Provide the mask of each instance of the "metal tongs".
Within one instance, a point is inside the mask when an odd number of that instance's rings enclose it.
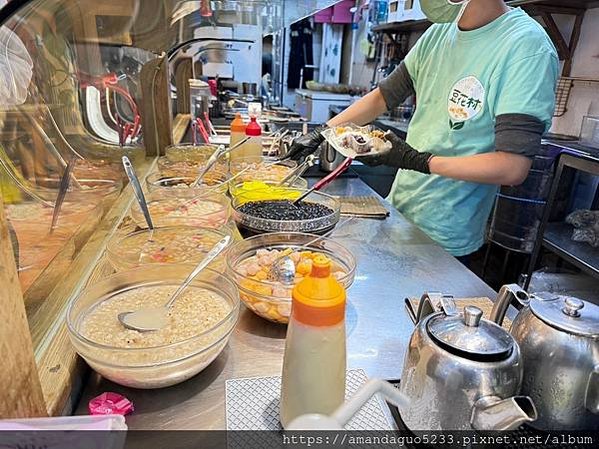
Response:
[[[318,182],[311,188],[304,193],[299,197],[293,201],[293,204],[296,205],[303,200],[312,193],[321,189],[333,181],[349,168],[354,159],[351,158],[346,158],[342,164],[336,169]]]
[[[309,155],[302,164],[301,164],[296,168],[289,173],[284,179],[280,181],[279,185],[281,186],[285,185],[292,186],[296,180],[300,177],[310,168],[315,165],[316,155]]]
[[[275,147],[278,147],[278,152],[280,156],[280,148],[283,138],[291,131],[288,129],[279,129],[272,137],[272,141],[268,151],[269,156],[270,155],[275,152]]]
[[[220,145],[209,158],[206,164],[200,172],[198,176],[195,180],[190,187],[194,188],[198,186],[203,178],[208,172],[217,162],[219,158],[227,154],[236,149],[248,141],[252,136],[248,136],[243,139],[227,149],[224,145]]]

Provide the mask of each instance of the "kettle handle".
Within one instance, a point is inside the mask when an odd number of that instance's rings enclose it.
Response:
[[[375,394],[380,393],[386,401],[391,403],[400,409],[406,409],[409,403],[408,398],[392,385],[388,382],[380,379],[370,379],[346,402],[339,407],[331,416],[342,428],[348,423],[351,419]]]
[[[457,315],[458,313],[453,296],[437,292],[426,292],[420,297],[416,311],[411,298],[405,298],[404,303],[411,321],[416,325],[425,317],[434,313],[443,312],[447,315]]]
[[[592,372],[590,373],[586,391],[585,400],[585,407],[592,413],[599,415],[599,365],[595,365]]]
[[[501,288],[494,302],[490,316],[490,320],[501,326],[505,317],[507,310],[510,305],[514,305],[520,309],[529,305],[530,297],[528,293],[517,284],[509,284],[501,287]]]

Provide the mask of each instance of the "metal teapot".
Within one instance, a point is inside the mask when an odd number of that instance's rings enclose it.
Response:
[[[519,395],[522,378],[519,347],[510,334],[494,323],[482,318],[482,312],[478,307],[466,306],[463,313],[459,313],[451,296],[428,292],[421,300],[417,312],[408,310],[417,326],[410,340],[401,378],[400,391],[408,401],[399,410],[405,424],[411,430],[511,430],[536,419],[536,409],[530,398]]]
[[[546,293],[530,295],[516,284],[502,286],[490,317],[500,325],[510,304],[523,307],[513,322],[510,332],[520,345],[524,369],[522,392],[532,398],[539,413],[539,418],[532,426],[544,430],[580,430],[595,429],[599,427],[599,307],[575,298]]]

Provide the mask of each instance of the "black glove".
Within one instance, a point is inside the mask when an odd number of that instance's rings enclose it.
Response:
[[[407,170],[412,170],[427,174],[430,174],[429,161],[433,155],[428,152],[419,152],[408,145],[404,140],[392,133],[387,133],[386,139],[391,142],[392,146],[388,151],[371,155],[357,156],[356,160],[368,166],[374,166],[385,165]]]
[[[322,132],[328,127],[324,126],[319,126],[312,131],[296,139],[291,146],[289,151],[285,157],[285,159],[301,160],[314,153],[323,142],[326,139],[322,136]]]

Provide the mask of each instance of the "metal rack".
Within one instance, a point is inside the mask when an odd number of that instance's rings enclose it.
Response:
[[[557,50],[560,60],[564,61],[561,75],[556,92],[556,107],[554,117],[562,117],[566,112],[571,90],[575,83],[599,83],[599,79],[584,79],[571,77],[572,59],[580,37],[582,24],[586,10],[590,8],[599,7],[599,2],[595,0],[513,0],[505,2],[511,7],[521,7],[532,16],[540,17],[545,25],[546,30]],[[371,31],[385,34],[393,40],[393,36],[407,35],[413,32],[423,31],[432,25],[427,19],[386,23],[373,27]],[[574,16],[574,23],[571,35],[568,41],[561,33],[553,17],[554,14],[562,14]]]
[[[572,227],[562,222],[549,222],[553,205],[558,193],[562,177],[566,168],[582,171],[599,177],[599,157],[586,154],[571,152],[562,152],[559,158],[546,207],[543,215],[530,261],[523,288],[528,289],[534,269],[543,248],[552,252],[595,278],[599,279],[599,249],[584,243],[571,241]],[[592,209],[599,207],[599,193],[598,191],[591,207]]]

